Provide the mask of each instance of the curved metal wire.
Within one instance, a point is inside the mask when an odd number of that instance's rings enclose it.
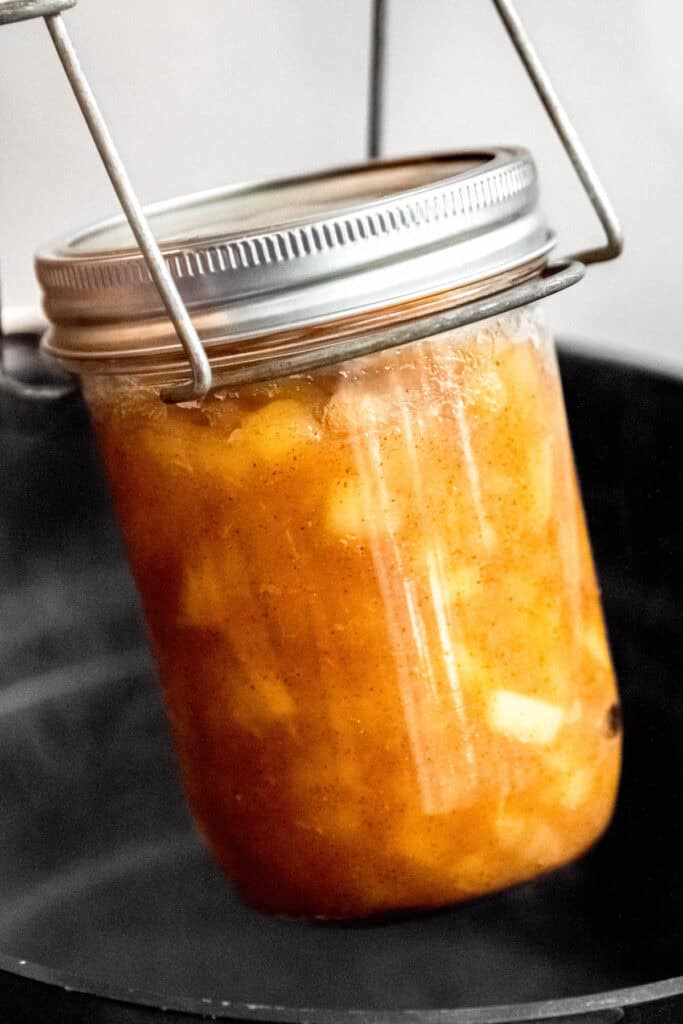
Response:
[[[263,361],[237,367],[233,370],[214,370],[214,383],[216,387],[237,386],[307,372],[431,337],[489,318],[542,299],[572,285],[582,278],[585,272],[583,264],[576,262],[556,262],[545,267],[539,275],[501,291],[442,311],[421,316],[402,322],[335,341],[333,346],[321,349],[307,348],[283,357],[273,357]]]
[[[623,236],[617,216],[587,153],[566,111],[562,105],[542,62],[511,0],[493,0],[494,6],[563,146],[595,213],[604,229],[606,240],[604,245],[585,249],[575,254],[561,258],[587,264],[615,259],[623,249]],[[371,60],[369,91],[368,144],[368,157],[375,158],[381,154],[386,74],[386,28],[388,0],[373,0],[372,11]]]
[[[370,160],[379,157],[382,147],[382,134],[384,119],[386,33],[386,10],[387,0],[372,0],[372,18],[370,48],[370,67],[367,153]]]
[[[163,399],[174,402],[202,398],[212,387],[212,371],[207,355],[158,245],[99,108],[92,90],[81,66],[61,15],[57,14],[44,18],[63,67],[106,170],[135,238],[143,253],[151,276],[158,290],[187,356],[192,370],[192,382],[162,393]]]
[[[606,241],[604,245],[585,249],[566,258],[587,264],[611,260],[619,256],[623,248],[623,237],[620,225],[611,203],[573,124],[563,106],[511,0],[493,0],[494,5],[567,154],[589,200],[605,232]]]
[[[165,390],[162,394],[165,401],[176,402],[203,397],[214,385],[211,365],[186,307],[173,280],[116,148],[68,34],[60,12],[75,4],[78,0],[0,0],[0,24],[43,16],[65,72],[113,186],[189,361],[192,373],[191,381]],[[510,0],[493,0],[494,5],[563,145],[606,235],[606,245],[584,250],[568,261],[594,262],[612,259],[622,251],[622,235],[615,213],[591,163]],[[381,152],[385,87],[386,20],[388,0],[373,0],[368,138],[368,154],[374,158]],[[488,300],[480,300],[453,312],[453,326],[466,322],[475,307],[481,310],[480,316],[493,315],[486,312]],[[545,293],[541,278],[509,291],[515,294],[519,288],[529,288],[529,302]],[[350,357],[347,342],[342,348],[341,360]],[[505,299],[492,295],[492,308]],[[389,337],[406,328],[395,328],[387,333]],[[327,352],[327,362],[333,357]]]

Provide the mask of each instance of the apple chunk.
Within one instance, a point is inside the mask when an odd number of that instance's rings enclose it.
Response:
[[[523,743],[529,743],[543,745],[552,743],[555,739],[564,718],[563,709],[546,701],[510,690],[498,689],[492,694],[488,709],[488,724],[492,730]]]

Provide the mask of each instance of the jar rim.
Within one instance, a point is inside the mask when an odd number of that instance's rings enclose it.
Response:
[[[147,213],[168,265],[212,361],[230,360],[254,340],[353,322],[442,296],[455,303],[488,294],[539,271],[555,241],[539,210],[536,166],[527,150],[513,147],[493,147],[353,165],[306,176],[214,190],[156,204]],[[139,250],[133,245],[123,216],[106,220],[41,250],[36,259],[37,275],[43,290],[45,311],[52,325],[44,344],[47,352],[77,372],[107,367],[107,372],[131,372],[131,363],[144,371],[168,369],[175,363],[187,370],[184,354]]]

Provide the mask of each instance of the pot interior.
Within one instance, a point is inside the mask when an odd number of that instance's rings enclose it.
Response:
[[[683,742],[682,648],[680,635],[683,557],[679,496],[683,491],[683,381],[623,364],[564,353],[562,367],[570,420],[624,706],[625,764],[618,811],[606,837],[578,863],[532,883],[459,907],[406,920],[356,926],[324,925],[268,918],[244,907],[216,869],[195,833],[184,805],[137,603],[82,404],[77,396],[45,413],[43,422],[18,420],[0,403],[0,608],[0,952],[78,977],[89,990],[154,992],[167,1007],[182,997],[206,1012],[207,1000],[285,1007],[378,1009],[470,1007],[576,996],[683,975]]]

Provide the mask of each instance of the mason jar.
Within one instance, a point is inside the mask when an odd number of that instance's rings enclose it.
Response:
[[[268,912],[329,918],[359,917],[455,903],[520,882],[565,864],[586,850],[604,830],[612,813],[620,765],[620,724],[615,682],[568,434],[553,342],[538,304],[524,304],[525,284],[543,279],[554,239],[538,208],[536,167],[523,149],[501,149],[371,164],[293,180],[212,192],[154,206],[150,221],[212,363],[214,388],[202,401],[164,403],[162,389],[188,378],[187,363],[140,254],[121,219],[101,224],[39,254],[37,267],[51,324],[43,349],[80,375],[146,617],[188,802],[213,856],[248,902]],[[416,340],[411,324],[431,323]]]

